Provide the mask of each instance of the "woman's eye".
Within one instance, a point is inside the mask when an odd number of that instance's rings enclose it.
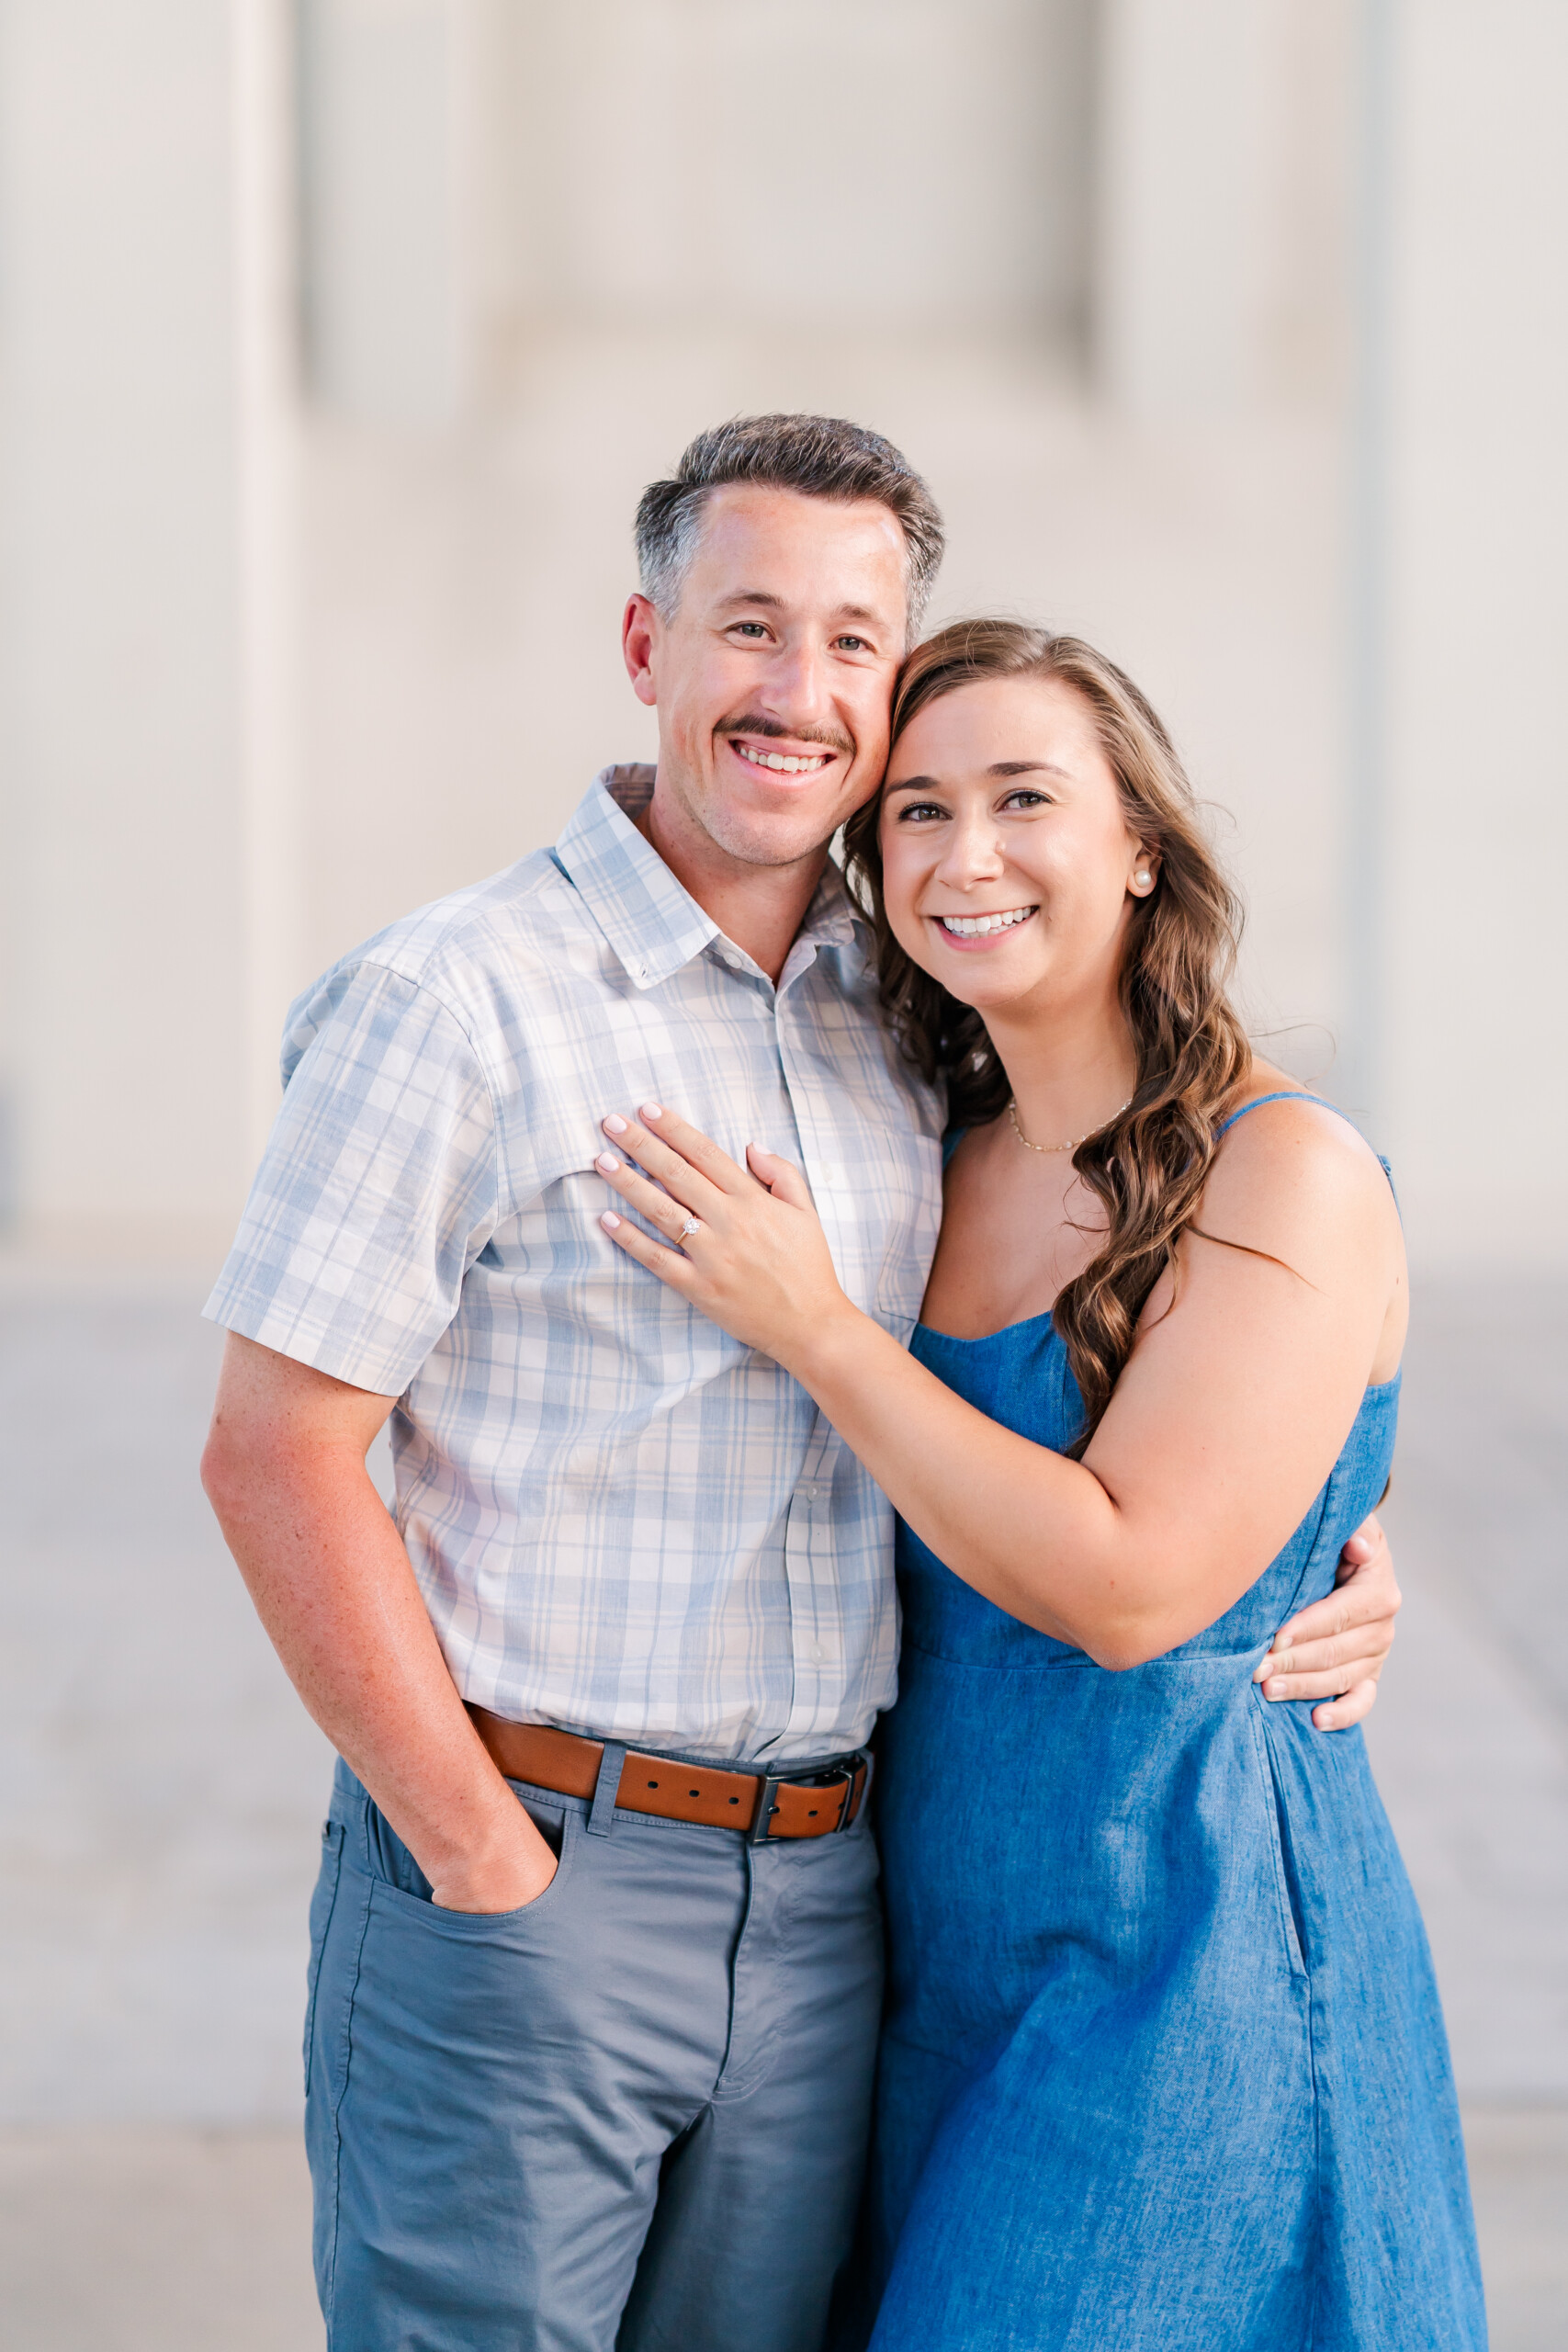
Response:
[[[1030,808],[1050,805],[1048,796],[1032,788],[1022,788],[1009,796],[1003,806],[1018,808]]]
[[[924,821],[942,819],[948,813],[937,803],[915,803],[907,805],[898,814],[897,821],[902,824],[917,820]]]

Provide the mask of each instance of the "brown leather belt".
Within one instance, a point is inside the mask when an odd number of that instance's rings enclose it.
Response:
[[[616,1808],[739,1832],[752,1840],[816,1838],[849,1828],[857,1816],[865,1790],[868,1762],[863,1754],[843,1758],[819,1774],[792,1778],[733,1772],[627,1750],[614,1799]],[[502,1776],[578,1799],[594,1798],[604,1744],[546,1726],[512,1722],[471,1703],[467,1710]]]

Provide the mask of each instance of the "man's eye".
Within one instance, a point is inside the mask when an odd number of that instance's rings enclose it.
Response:
[[[842,635],[835,640],[836,649],[852,651],[872,650],[868,641],[859,637],[852,635]]]
[[[762,624],[753,621],[744,621],[733,625],[736,631],[743,635],[749,634],[756,639],[766,636],[766,629]]]

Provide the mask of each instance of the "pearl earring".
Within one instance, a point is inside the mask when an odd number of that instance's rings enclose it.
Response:
[[[1141,886],[1148,886],[1151,877],[1147,870],[1140,870],[1134,876],[1134,882]]]

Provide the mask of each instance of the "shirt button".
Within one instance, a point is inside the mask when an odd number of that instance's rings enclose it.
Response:
[[[722,961],[732,969],[739,968],[742,961],[740,955],[732,950],[723,950],[722,955]]]
[[[827,1663],[829,1653],[821,1642],[814,1642],[811,1646],[810,1657],[813,1663],[819,1665]]]

